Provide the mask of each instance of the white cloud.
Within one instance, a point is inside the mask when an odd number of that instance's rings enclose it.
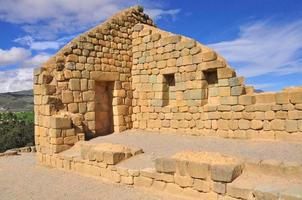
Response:
[[[0,0],[0,19],[7,22],[21,24],[24,30],[40,39],[54,39],[58,34],[63,33],[70,34],[83,31],[84,30],[99,23],[120,10],[133,5],[137,4],[137,0],[122,1],[124,0],[46,0],[40,1],[42,0]],[[152,0],[141,2],[157,20],[164,16],[174,16],[180,11],[177,9],[163,9],[161,5]]]
[[[58,49],[63,45],[65,44],[75,36],[76,35],[73,35],[66,37],[61,38],[56,40],[50,41],[36,41],[35,39],[28,35],[25,35],[27,36],[17,38],[13,41],[15,42],[28,47],[32,50],[42,51],[46,50],[51,49],[57,50]]]
[[[32,88],[33,84],[32,77],[33,79],[33,69],[31,68],[19,68],[21,69],[5,71],[0,71],[0,93],[18,91],[23,90],[27,90]]]
[[[0,49],[0,67],[3,66],[18,64],[19,63],[30,57],[31,53],[29,50],[22,48],[16,47],[12,47],[12,48],[8,50]]]
[[[172,17],[174,20],[176,16],[180,11],[180,9],[162,10],[164,9],[146,9],[146,12],[152,19],[157,20],[161,19],[162,18],[167,15]]]
[[[26,68],[33,68],[39,66],[43,63],[47,61],[49,59],[51,55],[46,53],[40,53],[42,54],[38,54],[24,61],[21,65],[21,67]]]
[[[287,24],[273,24],[269,21],[262,22],[258,22],[241,27],[238,38],[230,41],[224,41],[212,44],[209,45],[227,59],[237,70],[240,74],[249,77],[253,77],[268,74],[281,74],[302,73],[302,61],[301,57],[302,43],[302,21],[298,21]]]
[[[36,55],[32,57],[29,57],[21,62],[19,68],[10,70],[2,71],[0,71],[0,93],[17,91],[24,90],[32,89],[33,83],[33,68],[39,66],[44,62],[49,59],[50,55],[48,54],[42,53]]]

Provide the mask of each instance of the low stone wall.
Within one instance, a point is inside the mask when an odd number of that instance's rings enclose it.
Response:
[[[72,156],[66,156],[60,154],[52,155],[42,154],[38,152],[37,157],[38,163],[44,165],[75,172],[82,174],[103,178],[112,182],[159,191],[181,196],[200,199],[217,200],[223,199],[232,200],[244,199],[246,200],[250,198],[253,191],[252,187],[245,190],[232,186],[232,182],[244,171],[256,171],[260,174],[276,176],[282,175],[293,180],[302,178],[301,175],[302,167],[291,163],[283,163],[281,164],[276,161],[267,160],[251,161],[244,161],[228,156],[221,155],[217,153],[212,153],[196,152],[192,154],[194,156],[186,157],[180,156],[165,158],[160,158],[155,161],[155,169],[144,169],[138,170],[123,168],[111,162],[99,161],[96,159],[84,159]],[[262,192],[261,195],[270,195],[269,191],[267,194]],[[285,200],[293,198],[290,195]],[[199,159],[203,157],[206,159]]]

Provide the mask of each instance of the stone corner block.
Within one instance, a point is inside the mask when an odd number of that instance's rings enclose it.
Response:
[[[167,158],[157,158],[155,161],[155,168],[157,172],[170,173],[175,173],[176,171],[176,161],[175,159]]]
[[[231,182],[239,176],[242,172],[242,165],[240,164],[235,164],[231,163],[233,164],[214,164],[211,169],[211,178],[213,181],[229,183]]]

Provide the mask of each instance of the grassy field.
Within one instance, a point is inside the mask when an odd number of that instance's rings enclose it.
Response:
[[[34,113],[32,112],[0,112],[0,152],[3,152],[9,149],[21,147],[34,144]]]

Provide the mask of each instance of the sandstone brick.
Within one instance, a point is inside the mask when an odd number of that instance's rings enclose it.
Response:
[[[69,89],[72,90],[80,90],[81,89],[80,86],[80,80],[78,79],[70,79],[69,82]]]
[[[119,152],[105,151],[103,155],[104,162],[111,165],[115,165],[116,164],[125,158],[125,154],[123,152]]]
[[[263,121],[259,120],[252,120],[251,123],[251,128],[255,130],[258,130],[263,128]]]
[[[217,54],[215,52],[211,51],[207,52],[202,53],[203,60],[204,62],[213,61],[217,59]]]
[[[174,177],[175,183],[182,187],[191,187],[193,184],[193,180],[192,178],[188,176],[184,176],[174,175]]]
[[[217,71],[218,80],[219,79],[224,79],[231,78],[235,76],[236,76],[236,74],[234,70],[230,68],[219,68]]]
[[[172,173],[176,172],[176,160],[167,158],[159,158],[155,160],[155,168],[157,172]]]
[[[238,104],[238,97],[232,96],[228,97],[221,97],[220,99],[220,103],[223,105],[234,105]]]
[[[231,94],[231,88],[229,87],[219,87],[219,96],[230,96]]]
[[[285,128],[285,121],[283,120],[277,119],[275,119],[271,121],[270,128],[272,130],[284,130]]]
[[[98,81],[115,81],[119,79],[119,73],[117,72],[107,72],[97,71],[93,71],[89,73],[91,74],[90,75],[91,79]]]
[[[51,117],[50,118],[50,127],[53,128],[58,129],[63,128],[61,129],[71,128],[71,119],[65,117],[53,116]]]
[[[83,100],[86,101],[93,101],[94,99],[94,91],[85,91],[87,92],[83,92]]]
[[[216,164],[212,166],[211,171],[211,179],[215,181],[228,183],[233,181],[235,179],[242,173],[242,169],[241,165],[235,164]]]
[[[251,124],[249,120],[241,119],[240,119],[238,124],[240,129],[246,130],[249,129]]]
[[[210,192],[211,188],[211,185],[209,181],[197,179],[194,179],[193,188],[201,192]]]
[[[244,84],[244,77],[232,77],[234,78],[230,78],[229,81],[230,86],[234,87],[235,86],[240,86]]]
[[[239,104],[245,105],[249,105],[254,104],[256,100],[255,97],[256,96],[246,95],[242,95],[244,96],[240,96],[239,99]]]
[[[213,191],[219,194],[225,194],[226,192],[226,184],[225,183],[215,182],[213,184]]]
[[[244,87],[242,86],[234,86],[236,87],[232,87],[231,90],[231,95],[234,96],[238,96],[244,94]]]
[[[68,144],[69,145],[74,144],[78,141],[78,137],[76,136],[67,136],[69,137],[65,137],[64,140],[64,144]]]
[[[147,188],[151,187],[152,183],[153,183],[153,179],[145,177],[140,176],[138,177],[134,177],[134,185],[140,187],[147,187]]]
[[[298,130],[298,121],[296,120],[286,120],[285,123],[285,130],[288,132],[297,132]]]
[[[183,189],[178,185],[174,183],[167,183],[165,190],[167,192],[174,194],[178,194],[182,193]]]
[[[289,96],[290,102],[295,104],[302,103],[302,91],[298,91],[300,92],[289,92]]]
[[[252,190],[248,188],[241,187],[235,186],[237,185],[227,184],[227,194],[233,197],[243,199],[249,199],[252,193]]]
[[[184,56],[182,60],[182,64],[185,65],[189,65],[193,64],[193,59],[191,55],[187,55],[189,56]]]
[[[204,163],[188,162],[187,168],[187,172],[190,176],[196,178],[205,179],[207,179],[205,178],[209,176],[210,169],[209,165]]]
[[[153,181],[152,188],[156,190],[163,191],[165,189],[166,185],[166,183],[162,181]]]
[[[255,94],[256,102],[257,103],[272,103],[276,102],[275,98],[275,94],[273,93],[261,93],[256,95]]]
[[[289,102],[289,97],[288,93],[284,92],[280,92],[282,93],[276,93],[275,96],[277,105],[278,104],[288,104]]]

